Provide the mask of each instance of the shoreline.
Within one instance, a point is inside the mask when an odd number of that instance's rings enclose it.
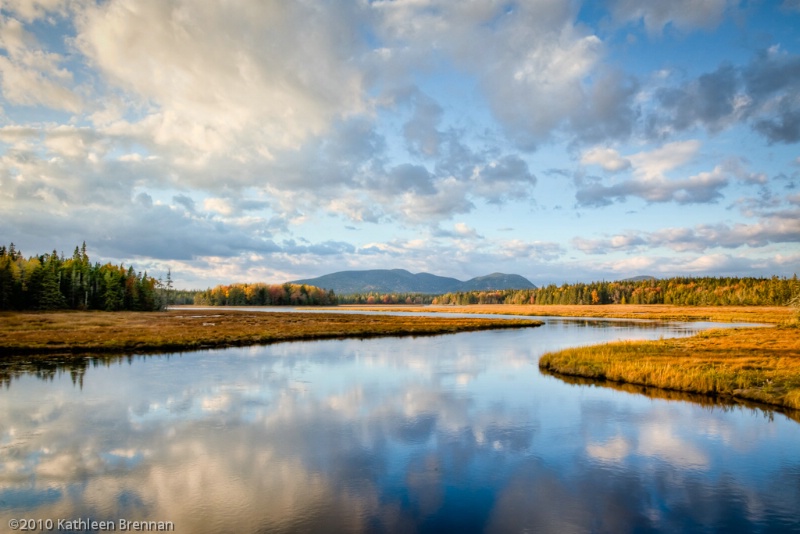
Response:
[[[625,341],[567,349],[546,353],[538,360],[541,371],[552,374],[662,389],[736,400],[740,399],[768,405],[800,410],[800,330],[793,326],[778,326],[774,328],[748,328],[714,329],[700,332],[690,337],[644,341]]]
[[[752,323],[752,325],[702,331],[686,338],[645,341],[627,341],[572,348],[545,354],[539,360],[541,371],[560,377],[580,378],[608,384],[637,386],[731,400],[737,400],[800,411],[800,330],[794,310],[788,307],[637,305],[497,305],[403,307],[391,306],[352,306],[356,309],[469,313],[590,318],[691,322]]]
[[[541,326],[542,321],[478,318],[421,317],[410,315],[348,314],[335,311],[426,312],[513,315],[524,317],[544,316],[587,319],[651,320],[693,322],[701,321],[761,323],[757,325],[702,331],[690,337],[650,341],[627,341],[567,349],[543,355],[539,361],[540,370],[551,374],[748,401],[800,410],[800,330],[790,308],[764,307],[693,307],[662,305],[548,306],[516,305],[428,306],[386,306],[323,307],[290,311],[179,306],[164,312],[0,312],[0,358],[9,359],[19,356],[55,356],[74,357],[103,354],[154,354],[269,344],[278,342],[401,336],[427,336],[479,330]]]
[[[211,310],[185,308],[159,312],[109,312],[87,311],[39,312],[0,312],[0,353],[1,357],[143,353],[162,353],[269,344],[279,342],[353,338],[437,335],[479,330],[534,327],[543,325],[542,321],[471,318],[465,319],[319,313],[287,312],[255,312],[226,310],[222,307]]]
[[[426,306],[410,305],[343,305],[336,307],[323,307],[329,310],[353,310],[403,312],[456,313],[506,315],[514,315],[534,317],[545,316],[583,319],[588,318],[641,319],[647,320],[689,322],[706,321],[728,323],[755,323],[780,324],[791,320],[793,312],[789,307],[765,306],[682,306],[663,304],[640,305],[626,304],[586,305],[527,305],[505,304],[475,304],[473,305],[430,305]]]

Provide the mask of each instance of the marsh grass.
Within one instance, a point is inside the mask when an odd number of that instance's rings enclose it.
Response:
[[[567,317],[641,319],[668,321],[707,321],[731,323],[743,322],[781,324],[793,320],[793,310],[789,307],[745,306],[691,306],[657,305],[530,305],[489,304],[458,306],[453,305],[437,306],[343,306],[339,308],[384,311],[401,311],[486,314],[498,314],[532,316],[554,316]]]
[[[356,337],[430,335],[489,329],[530,327],[542,325],[537,321],[469,318],[465,319],[306,313],[281,313],[185,309],[166,312],[82,312],[0,313],[0,355],[160,352],[261,344],[283,341]]]
[[[705,331],[688,338],[647,341],[630,341],[575,348],[545,354],[538,363],[542,369],[560,374],[586,377],[702,394],[738,398],[800,410],[800,330],[789,323],[773,328],[738,328]]]

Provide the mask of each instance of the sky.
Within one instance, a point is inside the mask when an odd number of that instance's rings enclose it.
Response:
[[[122,263],[158,277],[170,270],[176,287],[188,289],[238,282],[278,283],[345,270],[400,268],[462,279],[498,272],[519,274],[538,284],[621,279],[634,276],[791,276],[800,270],[800,0],[607,0],[603,1],[397,0],[260,0],[1,0],[0,5],[0,241],[30,255],[56,250],[68,256],[85,240],[92,261]]]

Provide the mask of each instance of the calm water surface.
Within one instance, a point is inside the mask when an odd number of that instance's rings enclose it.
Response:
[[[157,356],[120,358],[69,368],[43,365],[27,370],[5,368],[0,396],[0,533],[14,518],[171,521],[177,532],[603,532],[800,532],[800,424],[785,415],[757,408],[693,402],[675,395],[656,398],[625,390],[571,383],[539,372],[536,361],[545,350],[609,340],[688,335],[696,325],[548,319],[544,327],[511,331],[492,331],[432,337],[308,342]]]

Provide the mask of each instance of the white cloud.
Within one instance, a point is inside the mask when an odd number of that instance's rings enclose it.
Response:
[[[733,3],[729,0],[673,0],[669,2],[653,2],[646,0],[615,0],[611,5],[611,10],[617,20],[626,21],[643,21],[645,27],[650,34],[657,35],[661,33],[667,25],[672,25],[681,30],[689,30],[701,28],[711,28],[720,23],[725,12]]]
[[[586,113],[586,102],[590,100],[587,80],[602,59],[604,46],[598,37],[576,22],[577,12],[572,4],[554,0],[510,5],[491,1],[455,2],[433,0],[429,2],[373,2],[372,7],[380,16],[380,26],[394,62],[412,61],[423,65],[441,55],[451,58],[477,76],[495,114],[511,134],[524,143],[537,143],[549,137],[554,130]],[[595,103],[603,107],[616,105],[599,95]],[[597,119],[614,119],[595,112]],[[611,98],[629,98],[627,94],[619,94]],[[617,82],[609,78],[606,86]]]
[[[590,239],[578,237],[572,239],[571,244],[577,249],[587,254],[605,254],[609,252],[620,251],[624,251],[629,252],[640,248],[647,243],[641,236],[631,234],[625,235],[616,235],[608,239]]]
[[[78,128],[62,125],[46,131],[44,145],[51,152],[64,157],[76,159],[87,159],[92,153],[96,157],[103,154],[106,150],[101,139],[92,129],[86,128]]]
[[[35,45],[35,40],[32,35],[25,30],[22,23],[18,20],[0,15],[0,48],[5,49],[8,55],[13,55],[18,57],[25,54],[28,46]]]
[[[3,5],[3,9],[7,10],[23,20],[30,22],[52,13],[59,13],[63,14],[67,5],[67,0],[4,0]]]
[[[472,181],[471,194],[482,198],[492,204],[501,204],[511,198],[527,198],[531,195],[532,189],[537,181],[536,177],[531,173],[525,160],[516,155],[507,155],[502,157],[474,167],[470,180]]]
[[[10,103],[27,106],[42,105],[55,109],[76,113],[83,108],[83,101],[72,88],[73,80],[72,73],[60,65],[65,61],[61,55],[45,51],[40,47],[34,36],[25,30],[20,22],[14,19],[0,15],[0,49],[5,49],[7,55],[0,55],[0,75],[2,95]]]
[[[793,268],[800,259],[800,254],[785,255],[781,254],[773,254],[759,257],[718,253],[697,255],[661,255],[651,252],[647,254],[593,264],[594,272],[621,278],[638,275],[643,273],[656,276],[772,276],[779,272],[789,276],[794,272]]]
[[[552,228],[565,241],[580,212],[566,209],[571,189],[547,169],[565,168],[577,153],[579,208],[635,199],[681,217],[685,205],[712,204],[732,193],[725,203],[681,227],[648,232],[624,230],[621,215],[571,241],[576,254],[643,254],[667,250],[686,256],[668,265],[677,268],[701,254],[761,247],[760,257],[791,257],[798,227],[791,217],[774,211],[794,202],[796,154],[774,152],[773,158],[792,163],[784,173],[757,153],[730,157],[736,126],[745,122],[775,142],[791,143],[796,134],[797,56],[788,44],[772,47],[743,66],[721,59],[718,70],[681,82],[682,64],[647,64],[654,74],[645,88],[616,52],[638,55],[637,42],[623,39],[630,26],[592,20],[577,4],[555,0],[524,2],[417,0],[337,3],[263,1],[206,2],[145,0],[7,0],[0,21],[0,233],[50,248],[53,242],[88,242],[110,257],[149,256],[156,263],[172,258],[197,277],[201,267],[218,270],[226,257],[236,266],[218,272],[238,276],[296,276],[364,266],[365,260],[429,270],[477,275],[497,269],[496,264],[560,276],[601,272],[594,264],[552,264],[566,255],[565,245],[532,241],[525,228]],[[724,16],[724,1],[701,5],[685,0],[666,6],[627,0],[611,4],[618,22],[643,22],[650,32],[671,40],[674,29],[710,28]],[[627,143],[634,134],[663,133],[656,148]],[[715,134],[700,141],[669,137],[697,126]],[[482,239],[497,226],[512,227],[505,240]],[[245,256],[255,254],[275,265],[275,270],[260,270]],[[723,222],[718,215],[728,203],[743,208]],[[636,229],[641,213],[624,215],[624,227]]]
[[[679,167],[691,161],[697,154],[701,146],[700,142],[696,140],[687,140],[667,143],[657,149],[637,153],[628,157],[634,168],[634,175],[646,179],[661,178],[669,171]]]
[[[381,217],[376,212],[367,202],[363,202],[353,197],[344,197],[331,199],[327,206],[327,210],[333,213],[342,215],[354,222],[366,222],[377,223]]]
[[[233,208],[230,203],[230,202],[225,199],[217,198],[208,198],[203,201],[204,209],[208,211],[212,211],[222,215],[229,215],[233,214]]]
[[[771,143],[793,144],[800,140],[800,112],[796,95],[799,87],[800,55],[784,50],[778,45],[774,45],[765,50],[758,51],[746,65],[737,65],[728,61],[722,62],[715,70],[703,73],[678,85],[672,85],[658,81],[655,88],[647,92],[649,98],[644,100],[648,112],[643,123],[645,135],[653,139],[665,139],[677,133],[701,127],[713,134],[744,124]]]
[[[611,252],[620,251],[629,253],[642,251],[643,249],[668,248],[677,252],[704,252],[710,249],[721,248],[731,249],[754,248],[762,248],[772,244],[800,243],[800,213],[794,209],[765,214],[759,221],[751,224],[739,223],[731,225],[725,224],[702,224],[691,227],[671,227],[649,232],[639,232],[633,231],[608,238],[592,239],[577,237],[572,240],[573,247],[587,254],[605,254]]]
[[[722,198],[721,190],[730,183],[725,172],[719,166],[710,172],[703,172],[685,179],[672,180],[664,177],[656,176],[645,178],[636,178],[619,182],[608,186],[597,183],[581,184],[576,195],[579,204],[587,206],[601,206],[608,205],[615,201],[623,201],[632,196],[654,203],[673,202],[680,204],[690,204],[713,203]]]
[[[455,233],[462,237],[471,238],[479,237],[475,229],[462,222],[457,222],[454,226]]]
[[[414,112],[411,118],[404,124],[403,133],[411,152],[430,157],[438,155],[441,139],[441,133],[438,129],[443,113],[441,106],[434,100],[416,90],[413,95]]]
[[[771,243],[800,243],[800,214],[795,210],[792,212],[772,214],[753,224],[745,224],[739,223],[732,225],[721,224],[709,225],[699,225],[692,229],[667,229],[653,233],[648,239],[649,243],[656,246],[667,246],[677,251],[692,250],[703,250],[716,247],[730,248],[753,247],[763,247]]]
[[[679,204],[691,204],[717,202],[722,196],[721,191],[729,182],[727,166],[719,165],[709,172],[704,172],[682,179],[669,179],[666,173],[690,162],[696,156],[701,144],[694,140],[669,143],[655,150],[640,152],[627,157],[627,161],[631,162],[633,178],[606,185],[597,180],[587,180],[579,176],[576,197],[579,204],[587,206],[602,206],[610,204],[614,201],[623,201],[632,196],[640,198],[648,202],[675,202]],[[614,154],[589,152],[589,160],[593,162],[614,162]]]
[[[149,106],[146,119],[133,125],[141,136],[151,136],[161,145],[182,147],[193,153],[228,153],[246,158],[255,157],[261,147],[268,152],[277,148],[296,147],[309,137],[327,131],[333,119],[364,110],[362,75],[349,58],[358,53],[359,42],[349,36],[357,34],[349,10],[336,6],[312,6],[299,2],[237,2],[233,4],[116,0],[87,8],[78,20],[77,46],[110,82]]]
[[[581,163],[588,165],[594,164],[600,166],[605,170],[609,172],[618,172],[630,168],[631,164],[630,160],[621,156],[618,151],[610,148],[604,148],[596,147],[584,153],[581,158]]]
[[[34,127],[11,125],[13,126],[8,126],[0,127],[0,142],[11,144],[13,148],[20,149],[29,149],[31,146],[30,142],[40,136],[40,130]]]
[[[392,204],[386,199],[385,203],[392,211],[401,215],[404,219],[414,222],[424,222],[446,218],[455,214],[468,213],[476,207],[467,197],[469,190],[468,184],[453,177],[443,178],[435,181],[435,191],[431,194],[421,195],[407,192],[394,199],[397,205],[396,211],[392,208]]]
[[[564,249],[558,243],[538,241],[527,241],[515,239],[505,241],[501,241],[496,244],[497,251],[503,256],[515,258],[523,258],[531,260],[544,261],[552,261],[557,259],[564,253]]]

